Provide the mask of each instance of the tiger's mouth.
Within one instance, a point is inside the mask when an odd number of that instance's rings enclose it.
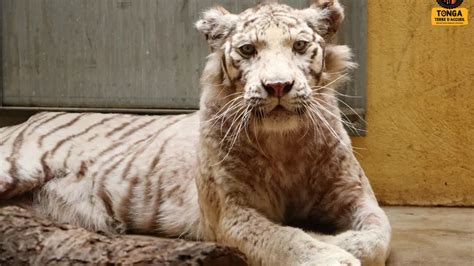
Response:
[[[270,112],[281,112],[290,111],[282,105],[280,104],[276,105]]]
[[[290,106],[286,106],[282,104],[277,104],[260,116],[260,120],[261,126],[264,130],[274,132],[284,132],[296,129],[301,126],[301,116],[297,108]]]
[[[274,102],[264,104],[256,105],[255,108],[251,108],[253,115],[261,121],[266,120],[279,121],[283,123],[287,122],[289,118],[295,117],[299,117],[303,116],[306,111],[304,105],[297,104],[293,103],[293,104],[286,101],[272,101]]]
[[[277,103],[274,107],[270,108],[269,109],[267,112],[268,115],[294,115],[296,112],[294,107],[285,105],[284,103]]]

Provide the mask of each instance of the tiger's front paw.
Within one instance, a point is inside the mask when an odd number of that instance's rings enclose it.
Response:
[[[304,263],[301,265],[310,266],[360,266],[361,262],[355,257],[351,254],[341,249],[337,249],[333,248],[321,253],[310,261]]]
[[[352,254],[356,257],[361,260],[364,266],[381,266],[385,265],[385,261],[388,255],[389,249],[389,245],[387,240],[386,240],[375,232],[348,231],[336,236],[330,243],[331,243],[343,249]]]

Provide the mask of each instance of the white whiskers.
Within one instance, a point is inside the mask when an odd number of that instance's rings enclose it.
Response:
[[[224,157],[216,164],[219,164],[227,158],[241,135],[244,131],[249,139],[248,128],[254,105],[249,105],[244,103],[243,92],[235,92],[220,99],[225,99],[231,97],[235,97],[224,104],[216,114],[204,123],[213,123],[209,126],[212,128],[218,125],[223,136],[218,145],[227,152]],[[223,134],[224,126],[226,130]]]

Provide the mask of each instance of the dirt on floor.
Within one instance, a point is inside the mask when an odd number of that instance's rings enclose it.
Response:
[[[392,250],[387,265],[390,266],[420,265],[433,266],[437,265],[460,266],[474,266],[474,208],[432,208],[410,207],[384,207],[391,222],[393,230]]]

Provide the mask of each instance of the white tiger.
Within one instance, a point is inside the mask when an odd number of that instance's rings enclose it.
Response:
[[[205,35],[212,49],[202,77],[202,94],[200,111],[191,115],[168,116],[137,116],[113,114],[40,113],[21,125],[0,129],[0,198],[9,199],[25,194],[34,194],[34,206],[57,221],[74,224],[93,230],[114,233],[137,232],[198,240],[215,241],[239,248],[253,265],[360,265],[383,265],[389,253],[391,230],[387,217],[378,205],[367,179],[352,153],[349,137],[344,129],[337,103],[335,88],[345,79],[345,73],[354,67],[348,47],[331,44],[331,39],[343,18],[343,9],[337,0],[319,0],[307,9],[300,10],[276,3],[260,5],[238,14],[231,14],[221,7],[209,9],[196,24],[197,29]]]

